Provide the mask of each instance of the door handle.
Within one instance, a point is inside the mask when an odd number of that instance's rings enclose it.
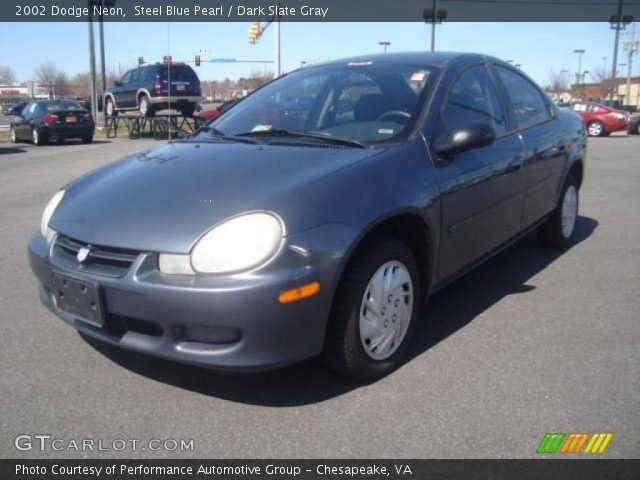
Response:
[[[521,169],[523,165],[524,161],[524,157],[520,155],[513,159],[510,165],[510,166],[513,171],[517,171]]]

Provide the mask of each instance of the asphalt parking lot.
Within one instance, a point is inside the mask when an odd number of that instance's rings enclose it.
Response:
[[[79,175],[115,158],[160,144],[150,140],[98,140],[93,145],[74,144],[42,146],[0,144],[0,244],[2,248],[0,303],[1,424],[0,457],[22,458],[141,457],[285,458],[289,457],[384,458],[532,457],[545,432],[613,432],[605,458],[638,457],[640,442],[640,136],[617,135],[591,139],[575,246],[563,253],[546,252],[531,235],[432,297],[423,313],[409,361],[396,372],[372,385],[358,386],[332,376],[316,360],[270,373],[229,375],[181,365],[90,343],[39,304],[35,280],[28,268],[25,244],[38,227],[43,207],[57,188]],[[194,439],[193,452],[134,452],[16,451],[13,440],[20,434],[45,434],[64,439]]]

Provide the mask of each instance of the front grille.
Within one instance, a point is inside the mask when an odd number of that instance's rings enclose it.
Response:
[[[56,238],[52,252],[52,256],[54,261],[66,267],[87,272],[115,277],[121,277],[126,273],[142,252],[131,250],[93,245],[73,239],[64,235],[59,234]],[[82,248],[90,250],[83,262],[78,260],[78,253]]]

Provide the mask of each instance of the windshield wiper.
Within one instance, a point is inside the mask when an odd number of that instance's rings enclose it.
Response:
[[[212,126],[202,126],[198,131],[193,134],[191,138],[195,138],[196,134],[200,132],[208,133],[214,136],[223,140],[245,143],[257,144],[258,142],[254,140],[247,138],[239,138],[235,136],[229,136]]]
[[[270,130],[262,130],[239,133],[234,136],[239,137],[258,137],[277,136],[282,137],[305,138],[320,140],[339,145],[349,146],[359,148],[367,148],[366,145],[356,140],[338,137],[326,133],[310,131],[295,131],[284,129],[272,129]]]

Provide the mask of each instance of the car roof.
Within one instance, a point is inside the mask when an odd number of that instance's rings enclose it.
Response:
[[[332,60],[318,64],[310,65],[312,67],[326,65],[336,65],[352,63],[377,62],[392,62],[414,64],[421,64],[438,67],[443,67],[448,63],[455,59],[461,59],[469,61],[477,60],[490,59],[497,63],[506,63],[496,58],[476,53],[454,52],[396,52],[392,53],[379,53]]]

